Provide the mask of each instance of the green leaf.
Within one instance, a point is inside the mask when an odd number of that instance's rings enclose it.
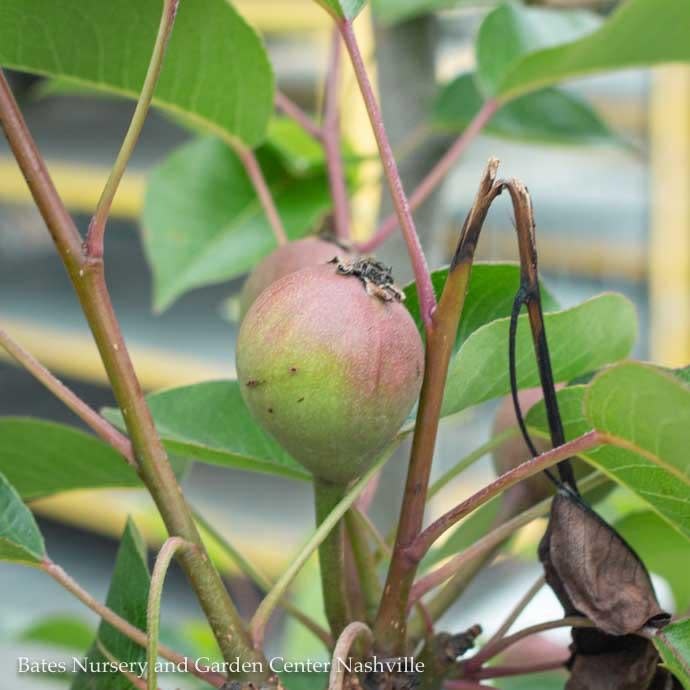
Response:
[[[690,539],[690,460],[687,452],[690,447],[690,387],[662,369],[643,364],[630,362],[615,366],[599,374],[588,387],[584,399],[584,412],[591,426],[613,438],[611,443],[617,446],[618,464],[608,464],[604,469],[616,480],[632,489],[656,511]]]
[[[372,5],[376,18],[384,24],[393,24],[437,11],[458,7],[481,7],[494,4],[496,0],[372,0]]]
[[[0,561],[8,561],[33,565],[39,564],[46,556],[43,538],[31,512],[22,501],[14,487],[8,481],[3,474],[0,474]]]
[[[473,266],[460,324],[455,345],[456,349],[473,333],[480,327],[497,319],[509,316],[520,279],[520,269],[517,263],[487,263],[477,262]],[[405,304],[422,334],[424,330],[415,283],[411,283],[404,287],[405,297]],[[432,283],[437,296],[441,295],[447,279],[448,269],[444,268],[432,272]],[[557,309],[557,302],[545,287],[540,285],[545,309]]]
[[[259,37],[226,0],[196,0],[181,3],[154,98],[155,105],[204,127],[227,140],[235,139],[253,147],[263,140],[273,108],[273,76],[266,52]],[[0,6],[0,62],[3,66],[54,77],[76,80],[85,85],[136,99],[142,87],[157,32],[162,8],[162,1],[120,0],[113,2],[70,0],[49,3],[44,0],[5,0]]]
[[[660,654],[665,665],[677,679],[685,690],[690,690],[690,620],[686,619],[669,625],[658,632],[653,639],[656,647]]]
[[[326,9],[334,18],[339,19],[353,20],[366,5],[366,0],[316,0],[316,2]]]
[[[621,141],[599,117],[589,104],[575,95],[556,88],[547,88],[522,97],[503,105],[484,128],[483,134],[514,140],[547,144],[613,144]],[[467,73],[459,76],[442,89],[436,102],[433,115],[433,125],[439,129],[461,132],[466,128],[485,102],[476,85],[474,74]]]
[[[70,650],[81,653],[89,646],[94,636],[93,628],[80,618],[66,615],[52,615],[39,620],[22,631],[17,640],[23,642],[30,642]]]
[[[690,494],[687,456],[690,407],[690,390],[663,370],[641,364],[625,363],[613,367],[598,375],[589,386],[573,386],[558,392],[558,401],[563,420],[566,439],[572,440],[596,427],[615,436],[614,429],[620,432],[620,438],[629,446],[603,445],[580,456],[623,486],[635,493],[643,502],[686,538],[690,540]],[[527,424],[548,436],[544,404],[540,403],[532,408],[527,416]]]
[[[510,13],[515,18],[506,28],[511,31],[513,22],[524,28],[529,39],[528,50],[510,60],[496,61],[489,56],[491,48],[505,54],[501,42],[514,43],[500,33],[501,27],[491,26],[484,30],[486,43],[483,49],[488,61],[484,73],[491,93],[506,101],[528,92],[569,79],[595,73],[672,62],[687,62],[690,58],[690,46],[685,28],[690,24],[690,4],[685,0],[628,0],[623,2],[601,27],[586,36],[575,40],[562,32],[554,33],[551,22],[538,25],[538,36],[547,36],[547,42],[563,44],[546,48],[543,41],[532,42],[535,36],[532,22],[524,19],[525,13],[535,12],[514,5]]]
[[[680,563],[690,562],[690,543],[666,522],[652,511],[639,511],[625,516],[615,524],[615,528],[635,550],[649,569],[664,578],[672,589],[677,611],[686,611],[690,606],[690,581],[685,570],[678,567]]]
[[[251,416],[242,399],[238,381],[215,381],[171,389],[149,395],[147,400],[160,434],[168,450],[200,461],[224,466],[306,480],[312,477],[274,441],[264,433]],[[122,417],[118,411],[110,409],[103,414],[114,423],[123,426]]]
[[[107,607],[141,630],[146,630],[147,618],[146,613],[150,579],[144,543],[133,522],[128,520],[120,545],[106,602]],[[99,627],[96,640],[86,655],[91,664],[105,663],[106,659],[97,646],[97,642],[101,643],[111,655],[120,661],[135,664],[145,662],[146,651],[103,620]],[[132,690],[134,686],[120,673],[89,673],[80,671],[71,686],[72,690]]]
[[[141,483],[134,469],[114,450],[99,439],[77,430],[60,424],[35,419],[6,417],[0,419],[0,470],[16,488],[24,500],[30,500],[68,490],[94,488],[142,487]]]
[[[237,155],[221,141],[213,138],[202,138],[181,146],[152,172],[146,193],[142,220],[145,250],[154,273],[154,303],[157,310],[163,310],[181,295],[190,289],[231,279],[248,271],[262,258],[276,247],[276,242],[255,191]],[[257,155],[288,234],[293,239],[306,235],[330,208],[328,186],[324,173],[320,170],[300,177],[291,173],[280,156],[265,146]]]
[[[545,325],[556,382],[565,381],[626,357],[630,353],[636,337],[637,324],[634,306],[622,295],[606,293],[567,310],[545,314]],[[469,336],[451,361],[446,387],[443,409],[443,415],[453,414],[478,403],[507,394],[510,390],[508,367],[508,340],[509,318],[503,318],[483,326]],[[517,361],[518,383],[520,388],[534,387],[540,383],[527,316],[523,314],[519,319],[517,335]]]
[[[501,83],[507,73],[525,56],[541,49],[575,40],[599,27],[600,21],[596,15],[586,11],[574,10],[569,11],[537,8],[527,8],[517,4],[505,2],[488,14],[482,23],[476,42],[477,72],[478,85],[486,96],[496,97],[502,94]]]
[[[273,117],[269,125],[266,144],[282,157],[283,161],[292,173],[297,175],[305,173],[313,168],[325,165],[325,154],[322,146],[294,120],[286,117]]]

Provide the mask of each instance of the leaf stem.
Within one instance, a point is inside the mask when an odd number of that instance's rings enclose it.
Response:
[[[237,142],[233,148],[241,161],[258,197],[279,247],[288,243],[288,237],[271,192],[262,171],[259,163],[253,150]]]
[[[262,573],[257,569],[217,530],[197,511],[193,511],[194,518],[198,525],[215,541],[217,545],[239,568],[245,576],[249,579],[264,593],[271,590],[273,583]],[[281,600],[280,604],[284,611],[299,622],[324,644],[327,649],[332,648],[333,639],[328,631],[294,605],[286,597]]]
[[[322,141],[322,131],[318,124],[293,101],[280,91],[276,90],[274,99],[276,107],[285,115],[289,117],[299,124],[308,134],[318,141]]]
[[[145,122],[162,67],[166,49],[173,27],[178,8],[179,0],[163,0],[163,9],[156,39],[144,82],[130,124],[115,162],[97,205],[96,210],[90,224],[86,241],[86,255],[97,259],[103,256],[103,249],[105,229],[115,195],[138,140]]]
[[[499,104],[493,100],[487,100],[463,132],[412,193],[409,198],[409,206],[412,213],[421,206],[452,169],[458,160],[482,130],[499,108]],[[385,241],[397,228],[399,222],[397,214],[391,214],[381,224],[374,235],[370,239],[358,246],[359,250],[364,253],[373,251]]]
[[[603,444],[606,438],[597,431],[592,431],[527,461],[508,471],[440,517],[425,529],[414,541],[406,551],[406,556],[414,562],[419,562],[434,542],[449,528],[471,512],[512,486],[560,462],[564,459],[593,449]]]
[[[487,643],[486,647],[495,644],[505,637],[521,614],[538,593],[545,586],[545,577],[542,573],[514,607],[501,625]]]
[[[351,545],[360,585],[364,600],[367,621],[371,619],[375,614],[380,600],[381,588],[375,559],[367,538],[369,527],[362,513],[355,507],[347,512],[345,519],[347,530]]]
[[[0,345],[21,365],[72,411],[104,441],[110,445],[125,458],[129,465],[137,467],[130,441],[119,431],[80,398],[7,334],[4,330],[0,329]]]
[[[338,106],[338,100],[342,62],[341,55],[342,51],[341,40],[338,30],[334,28],[332,40],[331,56],[325,86],[324,117],[322,132],[322,138],[325,154],[330,188],[333,205],[333,214],[336,237],[341,240],[348,241],[350,234],[350,211],[341,148],[340,116]]]
[[[15,156],[64,263],[92,332],[118,404],[122,412],[141,476],[157,506],[170,535],[179,536],[199,547],[199,553],[190,552],[182,555],[181,562],[205,612],[226,662],[239,658],[261,662],[264,657],[252,648],[242,621],[218,573],[206,553],[188,507],[156,430],[117,320],[106,284],[103,260],[83,255],[79,232],[57,193],[5,78],[0,71],[0,121]]]
[[[322,523],[318,527],[298,554],[261,603],[250,622],[250,633],[255,646],[259,647],[263,642],[266,625],[273,611],[286,592],[291,583],[311,556],[330,533],[366,487],[368,482],[385,463],[392,452],[392,447],[373,465],[368,472],[360,478]]]
[[[147,631],[148,635],[147,656],[147,690],[156,690],[157,680],[156,664],[158,657],[158,652],[160,628],[160,609],[162,593],[165,578],[170,565],[177,552],[186,549],[196,549],[194,545],[178,537],[171,537],[166,540],[158,554],[151,577],[147,609]]]
[[[357,637],[364,636],[370,645],[372,638],[372,632],[367,625],[361,622],[352,622],[343,630],[338,639],[333,654],[329,679],[328,690],[342,690],[346,667],[344,663],[348,657],[352,646]]]
[[[436,307],[436,300],[427,263],[420,242],[392,149],[388,138],[379,106],[360,51],[352,24],[349,20],[338,20],[337,24],[349,54],[358,84],[363,97],[378,147],[385,175],[390,191],[397,218],[403,233],[414,274],[420,301],[420,307],[422,318],[427,330],[431,329],[432,315]]]
[[[148,637],[145,632],[137,628],[103,604],[98,601],[58,565],[47,557],[40,565],[41,570],[47,574],[105,621],[124,635],[142,647],[147,649],[148,643]],[[218,688],[222,687],[225,681],[225,676],[209,670],[192,660],[161,644],[159,648],[160,655],[180,667],[187,668],[192,674]]]
[[[483,664],[497,656],[518,642],[533,635],[550,630],[564,627],[581,628],[591,628],[596,626],[593,622],[582,616],[571,616],[530,626],[500,640],[491,645],[486,645],[473,657],[463,664],[466,673],[471,674],[480,670]]]
[[[115,665],[115,667],[119,673],[123,675],[137,690],[147,690],[147,684],[139,677],[130,671],[126,670],[126,665],[122,663],[122,660],[114,656],[98,638],[96,641],[96,647],[101,654],[110,662]]]

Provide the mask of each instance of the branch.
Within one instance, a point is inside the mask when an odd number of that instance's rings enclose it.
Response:
[[[95,643],[98,650],[117,670],[124,677],[138,690],[147,690],[147,684],[138,676],[130,671],[126,670],[126,664],[112,654],[98,638]],[[158,690],[160,689],[154,688],[154,690]]]
[[[489,99],[482,107],[464,131],[422,181],[409,197],[409,205],[412,212],[421,206],[448,174],[471,143],[476,138],[498,109],[498,102]],[[364,253],[373,251],[385,241],[397,228],[399,221],[396,214],[392,214],[383,221],[374,235],[367,241],[358,246],[359,251]]]
[[[340,121],[338,106],[338,96],[341,77],[341,38],[336,28],[333,33],[330,63],[326,80],[325,91],[324,117],[322,138],[326,159],[329,182],[333,204],[335,232],[338,239],[345,241],[349,240],[350,211],[341,150]]]
[[[338,639],[333,653],[329,681],[328,690],[342,690],[345,671],[345,665],[341,662],[346,660],[349,656],[350,650],[356,638],[361,635],[365,636],[367,643],[371,644],[372,638],[372,633],[368,626],[360,622],[352,622],[344,629]]]
[[[157,678],[156,665],[158,654],[160,627],[160,609],[162,593],[165,577],[173,558],[178,551],[197,548],[193,545],[178,537],[171,537],[166,540],[158,554],[151,577],[147,609],[147,630],[148,634],[147,657],[147,690],[156,690],[157,684]]]
[[[560,462],[564,459],[589,451],[605,443],[608,438],[596,431],[592,431],[525,462],[503,474],[491,483],[440,517],[422,532],[406,551],[406,556],[412,561],[418,563],[437,539],[449,528],[482,505],[512,486]]]
[[[305,131],[318,141],[322,141],[322,131],[315,121],[295,103],[279,90],[276,90],[274,99],[276,108],[277,108],[300,125]]]
[[[351,22],[340,20],[338,26],[349,54],[362,96],[364,100],[375,137],[397,217],[406,243],[416,282],[422,318],[428,331],[431,327],[431,319],[436,306],[436,300],[427,264],[415,226],[393,153],[384,125],[381,112],[361,54]]]
[[[235,144],[234,150],[240,159],[248,175],[260,202],[275,238],[279,246],[287,244],[288,240],[286,231],[272,195],[255,154],[251,149],[240,144]]]
[[[157,36],[143,85],[130,124],[115,162],[97,205],[96,210],[89,227],[86,243],[86,255],[97,259],[103,256],[103,249],[105,228],[113,201],[120,183],[144,125],[161,70],[166,49],[173,27],[178,7],[179,0],[163,0],[163,8]]]
[[[59,380],[29,353],[18,344],[4,331],[0,328],[0,345],[20,364],[72,411],[104,441],[110,445],[125,458],[129,465],[136,467],[136,463],[131,444],[128,439]]]
[[[468,235],[474,245],[491,203],[501,191],[495,184],[498,161],[492,159],[483,175],[474,205],[468,215],[460,242],[459,252],[463,259],[455,258],[450,268],[439,306],[433,316],[433,324],[427,336],[425,369],[415,427],[410,460],[393,555],[375,627],[376,638],[386,653],[402,655],[404,651],[407,603],[417,566],[406,555],[406,551],[418,536],[422,528],[428,487],[449,363],[452,354],[469,280],[472,256],[465,244]]]
[[[0,121],[39,210],[43,216],[65,265],[97,345],[117,402],[123,414],[141,476],[157,506],[170,535],[179,536],[199,547],[198,553],[189,552],[182,555],[181,563],[199,599],[226,661],[232,661],[239,658],[256,661],[265,661],[260,653],[252,648],[242,621],[218,573],[206,553],[187,504],[156,430],[116,318],[106,283],[102,259],[83,256],[78,230],[57,193],[4,76],[0,71]]]
[[[51,577],[101,618],[114,628],[143,648],[148,648],[148,637],[146,633],[134,626],[107,607],[99,602],[60,567],[47,557],[40,565],[40,569]],[[193,660],[177,653],[165,645],[159,645],[160,655],[180,667],[189,669],[189,672],[217,688],[221,688],[225,681],[224,676],[199,665]]]

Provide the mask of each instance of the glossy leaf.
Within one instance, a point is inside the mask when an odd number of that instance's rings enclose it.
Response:
[[[690,447],[690,388],[675,377],[653,366],[630,362],[605,370],[592,381],[584,397],[584,414],[594,428],[613,437],[612,444],[621,446],[625,464],[609,468],[615,478],[631,488],[690,538],[690,459],[687,452]]]
[[[334,18],[341,19],[352,20],[359,14],[366,4],[366,0],[316,0],[316,2],[326,9]]]
[[[559,407],[563,418],[566,439],[573,439],[592,429],[598,422],[622,431],[635,429],[636,440],[626,439],[627,434],[620,436],[627,448],[606,444],[580,456],[620,484],[634,492],[642,501],[686,538],[690,540],[690,481],[687,474],[687,454],[676,456],[678,438],[687,437],[689,426],[686,419],[684,430],[682,424],[690,409],[687,401],[690,396],[687,387],[659,369],[639,364],[625,363],[612,368],[595,378],[591,386],[597,388],[594,392],[583,386],[570,387],[558,392]],[[545,436],[547,427],[543,403],[531,408],[527,416],[528,425],[540,430]],[[659,440],[659,448],[651,452],[637,443],[655,443]],[[669,432],[665,439],[657,438],[657,432]],[[673,402],[683,402],[681,406],[673,407]],[[643,388],[634,388],[639,383]],[[685,439],[685,450],[689,445]]]
[[[676,611],[686,611],[690,606],[690,581],[684,569],[677,566],[681,563],[690,562],[690,542],[682,536],[665,521],[652,511],[639,511],[626,516],[614,524],[616,529],[639,555],[651,572],[661,576],[667,581],[672,590],[676,605]]]
[[[38,620],[22,631],[17,640],[23,642],[28,642],[75,651],[80,654],[87,648],[93,639],[94,633],[93,627],[87,624],[83,619],[66,615],[53,615]]]
[[[527,7],[514,3],[504,2],[486,16],[480,28],[476,43],[477,73],[477,82],[483,94],[494,97],[501,95],[501,83],[506,74],[525,56],[545,48],[575,40],[597,28],[601,21],[592,13],[580,10],[561,10]]]
[[[552,361],[555,381],[562,382],[626,357],[630,352],[636,338],[637,325],[634,307],[625,297],[607,292],[568,310],[545,314],[545,325]],[[508,341],[509,319],[504,318],[492,322],[475,331],[462,345],[451,361],[443,406],[443,415],[449,415],[481,402],[508,394],[510,390],[508,368]],[[520,388],[534,387],[540,382],[527,317],[524,313],[519,320],[517,336],[517,361],[518,383]]]
[[[154,304],[159,311],[167,308],[176,298],[193,288],[225,281],[247,272],[262,258],[276,247],[276,242],[257,196],[240,160],[232,150],[218,139],[201,138],[178,148],[152,172],[146,194],[142,221],[145,250],[154,273]],[[313,230],[330,205],[327,181],[322,170],[299,176],[289,170],[279,155],[266,146],[259,153],[260,162],[288,234],[293,240]]]
[[[61,424],[28,418],[0,418],[0,469],[12,483],[25,501],[73,489],[100,488],[140,487],[141,483],[134,469],[126,463],[122,457],[108,445],[93,436]]]
[[[107,607],[141,630],[146,630],[147,618],[146,613],[150,579],[144,543],[134,523],[130,519],[126,526],[120,545],[106,602]],[[97,640],[86,654],[91,664],[106,663],[106,659],[97,646],[98,642],[105,647],[110,655],[120,661],[130,664],[144,663],[147,651],[102,620],[97,633]],[[117,672],[109,673],[89,673],[80,671],[71,686],[72,690],[132,690],[133,686],[126,677]]]
[[[563,690],[566,680],[566,676],[564,672],[549,672],[544,673],[524,675],[512,678],[502,678],[497,680],[496,687],[502,690]]]
[[[519,286],[520,265],[513,263],[483,263],[479,262],[473,265],[470,281],[456,341],[456,348],[480,327],[493,321],[510,315],[515,294]],[[405,286],[405,304],[413,317],[421,333],[424,332],[415,282]],[[432,272],[432,283],[437,296],[441,296],[448,274],[448,269],[444,268]],[[541,287],[545,308],[557,309],[557,302],[543,285]]]
[[[22,501],[14,487],[8,481],[4,475],[0,474],[0,561],[7,561],[32,565],[38,565],[46,555],[44,541],[33,516],[31,512]]]
[[[238,381],[215,381],[171,389],[149,395],[147,399],[159,432],[168,450],[204,462],[241,469],[307,480],[311,477],[302,467],[281,449],[279,445],[265,434],[252,418],[242,399]],[[105,416],[117,424],[122,426],[122,419],[119,413],[113,410],[106,410]]]
[[[690,46],[685,29],[690,23],[690,4],[683,0],[628,0],[622,3],[599,28],[580,38],[576,38],[577,31],[569,35],[567,31],[555,31],[552,22],[540,23],[535,34],[528,14],[535,11],[515,5],[508,11],[505,5],[496,11],[509,18],[509,23],[487,22],[481,31],[482,53],[488,61],[479,67],[484,76],[483,85],[493,94],[505,101],[531,91],[577,77],[608,71],[673,62],[686,62],[690,60]],[[516,42],[529,49],[508,55]],[[523,38],[506,40],[506,31],[516,31]],[[491,51],[498,51],[499,58],[491,57]]]
[[[237,139],[253,147],[263,140],[273,108],[273,75],[262,41],[226,0],[196,0],[192,2],[181,2],[154,98],[154,104],[174,114],[192,121],[226,139]],[[162,8],[162,1],[119,0],[115,2],[72,0],[49,2],[42,0],[5,0],[0,6],[0,65],[48,76],[74,80],[91,87],[133,98],[137,98],[142,86],[157,32]]]
[[[685,690],[690,690],[690,620],[685,619],[667,626],[654,636],[654,642],[666,666],[673,674]]]
[[[555,88],[547,88],[522,97],[503,105],[483,129],[484,134],[512,140],[548,144],[605,144],[620,143],[620,139],[610,130],[588,103],[574,94]],[[447,131],[461,132],[466,128],[483,105],[484,100],[477,87],[474,75],[469,73],[459,76],[442,89],[436,102],[433,115],[433,126]]]

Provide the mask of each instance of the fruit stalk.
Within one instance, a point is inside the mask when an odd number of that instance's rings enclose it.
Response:
[[[337,638],[348,624],[349,616],[345,561],[345,522],[341,519],[320,545],[318,551],[322,589],[326,615],[333,637]],[[315,479],[314,484],[315,510],[317,526],[322,524],[346,494],[346,487]]]
[[[241,619],[203,545],[186,502],[156,430],[117,321],[106,285],[102,259],[89,257],[84,254],[79,232],[56,190],[3,74],[0,71],[0,119],[11,148],[64,263],[94,337],[119,406],[122,411],[139,468],[139,473],[156,503],[171,536],[179,536],[199,547],[197,551],[184,554],[180,558],[182,566],[197,594],[225,658],[228,662],[235,659],[262,660],[262,655],[251,647]]]
[[[419,295],[422,318],[428,332],[431,328],[432,315],[436,306],[436,298],[425,256],[417,232],[392,149],[384,125],[382,115],[357,42],[352,23],[346,20],[338,20],[337,24],[349,54],[360,90],[362,94],[376,140],[396,214],[406,243]]]

